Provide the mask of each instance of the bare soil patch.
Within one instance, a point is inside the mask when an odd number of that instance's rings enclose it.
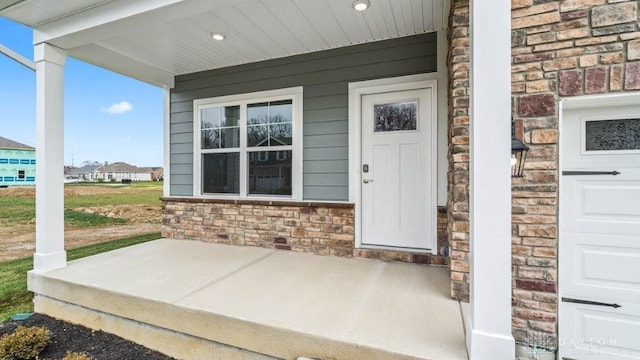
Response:
[[[65,248],[71,248],[78,247],[116,239],[157,232],[162,229],[160,224],[162,219],[161,206],[157,206],[145,204],[117,204],[74,208],[73,210],[89,214],[103,215],[109,217],[127,219],[127,225],[65,229]],[[28,224],[18,224],[11,226],[0,227],[0,262],[25,257],[32,255],[35,249],[35,219]],[[65,186],[65,197],[119,194],[135,194],[149,189],[107,184],[98,186],[93,185],[85,186]],[[35,196],[35,187],[11,187],[2,190],[2,196],[26,197]]]
[[[98,186],[92,185],[85,186],[80,185],[76,186],[65,186],[65,197],[74,196],[79,196],[109,194],[128,192],[140,191],[140,188],[135,188],[119,185],[102,185]],[[2,190],[2,196],[35,196],[35,187],[24,187],[19,186],[15,187],[9,187]]]
[[[89,207],[82,207],[74,208],[74,210],[90,214],[96,214],[114,218],[122,218],[127,220],[131,223],[139,223],[160,224],[162,219],[161,209],[159,206],[139,205],[131,205],[127,204],[125,205],[108,205]]]
[[[98,195],[118,194],[127,193],[138,193],[140,192],[157,190],[159,188],[147,187],[137,187],[128,185],[110,184],[106,184],[102,185],[85,185],[65,186],[65,197],[77,196]]]
[[[100,227],[94,227],[69,230],[65,231],[65,248],[73,248],[123,238],[156,232],[160,232],[161,224],[140,223],[128,225]],[[7,238],[2,235],[0,229],[0,262],[26,257],[32,255],[35,249],[35,232],[31,232],[17,236]]]

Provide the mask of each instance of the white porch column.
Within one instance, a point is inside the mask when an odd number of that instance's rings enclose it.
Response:
[[[171,162],[170,155],[171,154],[170,149],[170,94],[171,96],[170,88],[166,87],[164,89],[163,111],[164,125],[163,130],[164,134],[163,151],[163,196],[168,197],[171,195],[170,190],[170,166]]]
[[[470,236],[471,244],[470,290],[471,310],[467,338],[471,360],[497,359],[513,359],[515,355],[515,346],[511,328],[511,194],[510,159],[511,82],[510,77],[511,45],[511,5],[509,0],[471,0],[470,5],[470,48],[471,52],[470,87],[471,91],[470,136]]]
[[[36,252],[34,256],[34,272],[45,272],[66,266],[66,252],[64,248],[64,159],[63,136],[63,79],[66,56],[66,51],[45,43],[35,45],[36,79],[36,135],[37,139],[36,150]]]

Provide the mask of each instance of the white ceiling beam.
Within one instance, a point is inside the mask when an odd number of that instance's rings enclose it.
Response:
[[[10,8],[13,6],[14,6],[25,1],[26,0],[0,0],[0,11]]]
[[[75,48],[69,51],[69,55],[80,60],[93,64],[141,81],[165,88],[174,88],[174,74],[165,70],[141,62],[98,45],[96,44],[88,44],[83,46]]]
[[[219,0],[215,1],[207,0],[141,0],[137,1],[125,0],[119,0],[39,26],[34,29],[34,44],[46,42],[65,49],[69,49],[119,35],[134,32],[136,28],[144,27],[145,24],[164,23],[212,9],[235,4],[242,0]]]
[[[57,39],[100,27],[117,22],[123,19],[134,17],[155,10],[178,3],[184,0],[145,0],[137,1],[119,0],[72,15],[34,28],[34,44],[46,42],[53,42]]]

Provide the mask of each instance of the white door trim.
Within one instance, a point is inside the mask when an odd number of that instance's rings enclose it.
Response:
[[[558,171],[559,177],[558,200],[558,252],[557,256],[558,260],[558,288],[557,293],[558,297],[557,301],[558,315],[558,333],[559,339],[562,335],[560,322],[563,321],[563,308],[561,305],[561,296],[564,292],[564,287],[570,284],[563,284],[564,277],[563,273],[566,264],[562,260],[564,256],[560,244],[564,242],[563,233],[563,227],[566,222],[566,214],[561,208],[566,205],[562,202],[564,192],[568,191],[561,175],[565,167],[565,156],[562,145],[565,135],[563,131],[565,121],[566,111],[569,110],[598,107],[610,107],[636,105],[640,103],[640,93],[637,92],[633,93],[606,94],[581,96],[561,99],[559,103],[558,136],[560,142],[558,148]],[[562,356],[566,350],[564,347],[559,344],[558,349],[558,355]],[[582,134],[574,134],[578,137]]]
[[[431,141],[432,151],[431,172],[432,176],[431,183],[431,190],[432,200],[437,198],[437,173],[438,164],[437,159],[438,97],[438,73],[431,73],[373,80],[351,83],[349,85],[349,201],[355,204],[355,246],[359,249],[362,245],[362,238],[361,180],[361,135],[361,99],[363,95],[397,91],[431,88],[432,92],[432,137]],[[433,216],[431,227],[434,231],[431,249],[432,253],[437,254],[437,235],[437,212],[433,211],[436,216]],[[434,202],[432,206],[436,207],[438,203]],[[377,248],[372,245],[367,248]]]

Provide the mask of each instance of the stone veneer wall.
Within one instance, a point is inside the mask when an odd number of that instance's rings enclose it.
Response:
[[[558,100],[563,97],[640,90],[640,37],[638,1],[612,0],[512,0],[512,109],[516,124],[517,134],[531,149],[527,157],[525,177],[513,179],[512,191],[513,335],[518,343],[555,350],[557,346],[557,303],[558,161]],[[468,0],[452,0],[450,23],[451,47],[449,57],[450,82],[449,171],[449,222],[448,231],[451,241],[452,296],[459,299],[468,299],[468,134]]]
[[[557,345],[557,263],[558,203],[558,98],[571,96],[640,90],[640,38],[638,1],[604,0],[570,0],[558,1],[512,0],[512,88],[514,115],[521,129],[524,142],[530,146],[524,178],[514,179],[512,188],[513,268],[514,285],[513,296],[513,335],[518,342],[556,349]]]
[[[162,236],[166,238],[202,240],[207,242],[247,246],[254,246],[275,249],[347,257],[357,257],[384,260],[436,265],[445,265],[446,260],[445,256],[419,253],[355,248],[354,204],[341,203],[256,201],[248,200],[221,200],[190,198],[163,198],[163,217]],[[438,249],[446,245],[446,235],[445,231],[446,215],[445,211],[438,211]]]
[[[469,302],[469,4],[468,0],[452,0],[449,22],[449,39],[450,45],[448,57],[449,79],[448,158],[449,167],[448,174],[448,199],[447,203],[448,219],[447,234],[450,244],[451,296],[455,299]]]

